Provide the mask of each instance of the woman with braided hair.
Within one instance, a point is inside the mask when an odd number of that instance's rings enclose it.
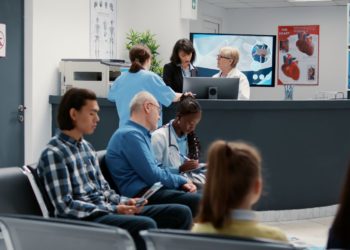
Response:
[[[167,124],[153,132],[152,137],[152,144],[156,159],[158,163],[168,167],[171,172],[176,173],[181,173],[199,168],[200,143],[194,131],[201,118],[201,108],[197,100],[191,96],[181,96],[179,104],[178,102],[176,117]]]

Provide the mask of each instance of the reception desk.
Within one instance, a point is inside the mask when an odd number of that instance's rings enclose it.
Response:
[[[265,182],[264,193],[260,202],[256,206],[257,210],[272,210],[306,208],[331,205],[337,203],[340,189],[346,170],[348,160],[350,155],[350,101],[346,100],[298,101],[225,101],[199,100],[203,110],[202,120],[197,128],[197,133],[200,139],[202,147],[202,160],[205,160],[206,151],[209,144],[215,139],[234,140],[244,140],[257,146],[261,151],[263,158],[263,177]],[[100,116],[101,120],[94,134],[86,137],[94,146],[96,150],[104,150],[110,137],[118,125],[118,118],[114,104],[104,99],[98,99],[101,111]],[[165,123],[174,117],[176,107],[172,106],[163,110],[163,119]],[[58,104],[61,97],[50,96],[50,102],[52,106],[52,117],[56,117]],[[56,122],[52,122],[52,132],[56,130]]]

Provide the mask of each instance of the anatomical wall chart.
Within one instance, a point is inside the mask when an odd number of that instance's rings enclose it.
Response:
[[[90,57],[98,59],[114,59],[117,57],[116,48],[117,48],[116,41],[116,21],[117,17],[116,14],[117,0],[90,0]]]
[[[319,55],[319,42],[320,38],[319,34],[320,29],[319,25],[304,25],[300,26],[278,26],[278,82],[279,85],[285,84],[302,85],[318,85]]]

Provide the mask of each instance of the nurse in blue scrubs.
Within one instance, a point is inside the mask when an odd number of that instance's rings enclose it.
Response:
[[[134,96],[141,91],[147,91],[155,97],[161,105],[168,106],[173,102],[178,101],[183,93],[176,93],[168,86],[164,82],[160,76],[149,70],[152,58],[151,53],[148,47],[144,45],[136,45],[129,51],[129,57],[132,64],[128,72],[124,72],[116,79],[111,88],[108,95],[108,100],[112,101],[116,103],[117,110],[119,117],[119,127],[121,127],[129,120],[130,112],[129,103]],[[159,124],[162,125],[161,118]]]

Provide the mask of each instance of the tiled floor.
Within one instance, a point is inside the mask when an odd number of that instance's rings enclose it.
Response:
[[[304,243],[309,246],[313,246],[322,249],[326,246],[328,232],[329,228],[332,223],[334,217],[332,216],[330,217],[326,217],[309,219],[305,220],[290,221],[276,222],[267,222],[267,224],[278,227],[284,231],[287,234],[288,238],[292,239],[292,242],[301,245]]]
[[[338,205],[333,205],[329,206],[301,209],[270,211],[263,211],[257,212],[258,217],[261,222],[265,224],[277,227],[283,230],[291,241],[294,244],[298,246],[307,246],[307,248],[315,250],[324,249],[326,245],[328,236],[328,231],[333,221]]]

